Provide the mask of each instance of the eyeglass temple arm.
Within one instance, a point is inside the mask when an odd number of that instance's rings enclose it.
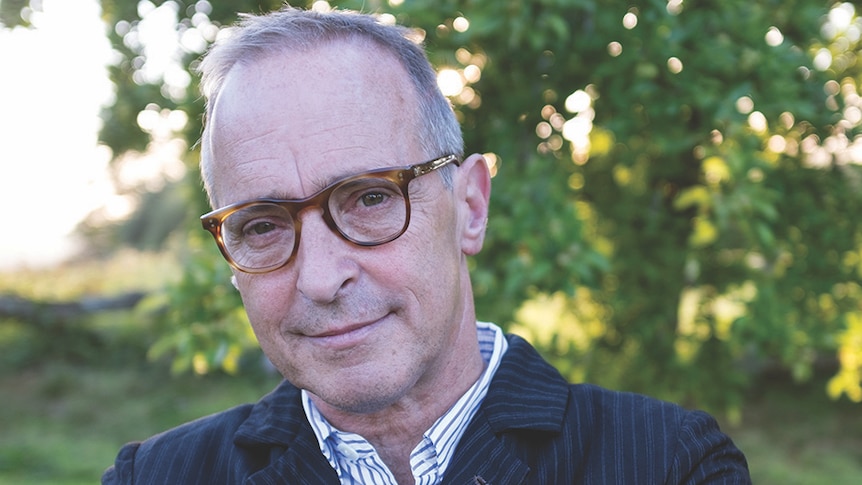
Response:
[[[453,162],[457,165],[461,164],[456,155],[450,155],[419,165],[413,166],[414,178],[431,172],[443,166]]]

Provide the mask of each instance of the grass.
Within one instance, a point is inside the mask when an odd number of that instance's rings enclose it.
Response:
[[[0,484],[51,484],[64,485],[97,483],[102,471],[111,464],[120,446],[125,442],[142,439],[175,425],[241,403],[255,400],[275,386],[278,380],[275,376],[256,375],[252,377],[232,378],[222,375],[168,378],[165,366],[133,368],[102,368],[89,365],[62,363],[48,363],[22,372],[4,372],[0,379],[0,389],[4,402],[0,412]]]
[[[62,300],[75,300],[88,295],[109,296],[131,291],[149,291],[159,289],[167,282],[178,278],[180,269],[176,257],[169,253],[154,253],[124,250],[103,261],[74,261],[50,268],[26,269],[0,273],[0,294],[11,293],[30,299],[55,301]]]
[[[764,380],[756,387],[757,393],[751,396],[745,406],[743,423],[736,427],[724,427],[747,456],[754,484],[821,485],[825,483],[832,485],[848,485],[862,483],[862,404],[852,403],[846,400],[832,401],[826,396],[825,387],[827,375],[822,375],[807,383],[798,384],[783,376]]]

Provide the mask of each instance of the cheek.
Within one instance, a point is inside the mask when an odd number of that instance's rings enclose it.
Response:
[[[271,326],[266,323],[268,319],[264,316],[266,312],[265,308],[262,309],[251,293],[245,292],[242,295],[243,304],[253,331],[261,345],[264,345],[269,338],[270,331],[268,330]]]
[[[268,275],[243,276],[237,281],[242,300],[252,326],[256,334],[260,337],[277,333],[280,316],[284,314],[288,299],[287,294],[280,290],[280,285]]]
[[[441,204],[435,218],[430,214],[420,214],[416,221],[411,223],[410,230],[401,238],[406,238],[403,250],[393,266],[394,273],[402,278],[413,278],[414,285],[418,282],[427,294],[438,296],[445,293],[458,282],[461,259],[461,254],[454,218],[449,204]]]

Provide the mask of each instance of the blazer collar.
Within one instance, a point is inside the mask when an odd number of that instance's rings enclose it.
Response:
[[[234,443],[241,448],[259,448],[251,453],[261,456],[261,461],[269,464],[249,477],[246,484],[303,483],[325,484],[329,483],[337,485],[339,481],[336,473],[322,454],[317,441],[302,409],[299,389],[285,380],[274,390],[254,405],[248,417],[234,434]]]
[[[482,407],[486,414],[492,430],[497,433],[515,429],[549,432],[561,432],[563,425],[564,415],[568,400],[568,383],[555,368],[545,361],[527,341],[517,335],[508,335],[509,348],[492,382]]]
[[[307,422],[301,405],[299,389],[285,380],[271,392],[255,404],[246,420],[238,429],[235,435],[235,443],[241,446],[255,446],[268,445],[284,447],[293,446],[297,439],[303,439],[307,435],[316,443],[313,433]]]

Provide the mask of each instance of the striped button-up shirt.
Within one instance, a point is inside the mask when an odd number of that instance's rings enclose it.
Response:
[[[492,379],[508,346],[507,342],[500,328],[491,323],[477,322],[477,330],[481,355],[486,364],[484,372],[467,392],[423,434],[423,438],[411,453],[410,463],[417,485],[430,485],[440,483],[457,445],[469,423],[482,403]],[[382,461],[372,445],[360,435],[341,431],[333,427],[322,415],[311,400],[307,392],[302,390],[303,407],[319,443],[321,451],[338,474],[342,484],[397,484],[392,473]]]

